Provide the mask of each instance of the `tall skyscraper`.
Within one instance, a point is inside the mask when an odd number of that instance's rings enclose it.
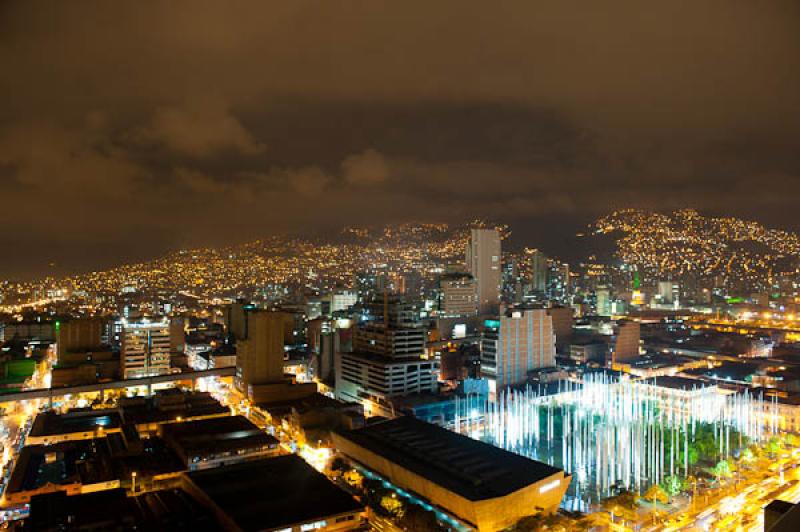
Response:
[[[137,322],[123,321],[121,329],[121,367],[124,378],[137,378],[169,373],[170,369],[171,338],[170,331],[170,322],[165,319],[155,322],[144,320]]]
[[[555,367],[555,336],[553,332],[552,318],[546,309],[511,309],[497,320],[486,320],[485,329],[481,342],[481,372],[484,377],[495,382],[495,387],[498,391],[505,387],[526,383],[532,370]]]
[[[466,267],[475,279],[477,284],[479,311],[482,315],[496,313],[500,302],[501,278],[501,241],[499,233],[496,229],[486,229],[479,228],[471,230],[471,236],[466,249]]]

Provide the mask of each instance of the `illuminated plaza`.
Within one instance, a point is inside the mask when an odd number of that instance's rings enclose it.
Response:
[[[746,392],[739,394],[725,393],[712,386],[698,386],[686,390],[663,387],[652,381],[617,380],[602,374],[584,376],[581,382],[560,381],[555,393],[544,395],[532,389],[502,391],[493,396],[470,396],[458,402],[452,428],[456,431],[516,453],[565,469],[573,478],[563,505],[567,509],[587,511],[594,505],[622,490],[644,493],[648,487],[675,479],[686,479],[699,474],[702,466],[713,466],[736,457],[750,445],[762,445],[777,434],[776,404]]]

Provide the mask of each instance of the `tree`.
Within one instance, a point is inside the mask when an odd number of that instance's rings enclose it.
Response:
[[[426,510],[420,506],[415,504],[407,505],[405,512],[397,524],[405,530],[411,532],[443,532],[447,529],[441,525],[433,512]]]
[[[671,502],[671,498],[679,494],[683,490],[684,482],[680,477],[672,475],[674,476],[667,476],[664,480],[662,484],[663,489],[669,497]]]
[[[709,472],[716,477],[718,481],[723,478],[728,478],[732,476],[733,472],[729,463],[727,460],[720,460],[714,467],[710,468]]]
[[[623,516],[626,520],[631,520],[635,519],[635,512],[638,505],[638,495],[634,492],[625,490],[614,496],[608,498],[602,501],[602,506],[608,511],[613,514]]]
[[[397,497],[395,493],[390,494],[392,495],[384,495],[381,499],[380,505],[384,509],[392,516],[396,516],[400,515],[403,510],[403,504]]]
[[[655,506],[655,502],[660,502],[663,504],[668,504],[669,500],[669,496],[666,490],[657,484],[654,484],[649,487],[644,496],[645,500],[652,501]]]

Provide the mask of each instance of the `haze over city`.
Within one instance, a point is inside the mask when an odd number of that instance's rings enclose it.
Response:
[[[245,2],[114,3],[88,1],[77,3],[4,2],[0,10],[0,57],[7,73],[0,83],[0,180],[3,189],[1,278],[83,271],[151,258],[180,248],[241,242],[282,233],[312,233],[332,226],[409,221],[462,222],[478,217],[501,219],[542,247],[553,246],[599,216],[620,208],[697,208],[710,214],[739,216],[784,229],[800,229],[790,207],[799,192],[800,56],[797,3],[655,2],[614,1],[588,6],[580,2],[506,2],[490,8],[475,2],[403,3]]]

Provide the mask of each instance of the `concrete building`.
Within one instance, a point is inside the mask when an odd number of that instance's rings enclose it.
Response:
[[[252,531],[308,532],[313,530],[340,531],[362,528],[366,520],[365,507],[349,494],[334,484],[297,455],[292,454],[223,467],[190,472],[183,477],[183,488],[211,511],[218,521],[218,530],[235,532]]]
[[[464,273],[452,273],[443,275],[440,279],[439,285],[440,289],[440,297],[439,310],[441,314],[448,316],[469,316],[478,314],[478,299],[477,284],[475,280],[471,275]]]
[[[341,400],[363,402],[371,407],[367,414],[393,415],[390,398],[406,394],[438,391],[438,363],[428,358],[425,349],[426,331],[415,307],[401,297],[385,295],[383,299],[368,305],[370,320],[357,326],[354,331],[352,352],[338,352],[335,358],[336,397]]]
[[[568,351],[568,347],[572,338],[574,317],[573,308],[566,306],[554,306],[547,309],[547,313],[552,318],[553,333],[556,339],[556,345],[559,353]]]
[[[480,314],[490,314],[496,312],[500,301],[501,279],[501,240],[497,229],[471,229],[471,236],[466,249],[466,266],[476,281],[478,297],[478,306]]]
[[[56,348],[59,362],[66,362],[70,353],[77,353],[89,351],[96,351],[100,349],[102,344],[101,340],[104,329],[104,325],[103,320],[96,318],[84,318],[57,322],[55,329]]]
[[[170,372],[170,354],[172,350],[170,330],[170,324],[168,320],[152,322],[148,320],[132,322],[123,319],[121,331],[121,370],[124,379],[135,378],[164,374]]]
[[[555,367],[555,337],[553,330],[552,318],[546,309],[520,309],[509,310],[497,320],[487,320],[481,343],[481,372],[483,377],[494,383],[496,390],[527,382],[529,372],[539,369]]]
[[[610,290],[604,286],[599,286],[595,292],[596,300],[596,312],[598,316],[611,316],[612,314]]]
[[[362,429],[333,433],[334,445],[350,459],[361,464],[399,487],[413,492],[480,531],[498,531],[515,525],[521,518],[540,512],[551,514],[557,511],[571,479],[563,470],[521,456],[409,416],[372,424]]]
[[[247,313],[247,338],[237,341],[237,351],[235,384],[240,391],[256,402],[268,402],[274,400],[284,400],[316,392],[316,387],[313,383],[297,384],[284,372],[286,330],[294,327],[295,317],[293,313],[261,310],[254,310]]]
[[[164,441],[178,456],[189,471],[204,469],[280,455],[280,441],[265,432],[243,416],[226,416],[180,423],[164,424],[159,427],[159,435]]]
[[[639,322],[628,320],[618,320],[614,336],[614,341],[612,349],[612,363],[620,363],[633,361],[639,358],[640,354],[640,326]]]

